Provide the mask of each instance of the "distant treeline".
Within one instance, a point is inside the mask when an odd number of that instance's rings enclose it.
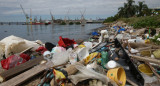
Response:
[[[115,21],[120,18],[127,18],[132,17],[136,16],[134,17],[148,16],[152,15],[152,9],[149,9],[147,5],[144,1],[140,1],[136,4],[134,0],[127,0],[127,2],[126,4],[125,2],[123,7],[119,7],[118,9],[118,13],[115,15],[107,18],[107,20],[106,18],[104,22],[111,22]]]

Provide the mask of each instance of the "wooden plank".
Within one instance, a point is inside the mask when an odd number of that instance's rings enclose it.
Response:
[[[141,61],[151,62],[152,63],[159,64],[160,66],[160,60],[147,57],[136,56],[134,55],[129,55],[133,58]]]
[[[8,70],[3,71],[5,72],[0,73],[0,82],[6,81],[7,80],[25,71],[40,63],[43,59],[44,61],[43,57],[38,57],[34,59],[26,62],[15,67]]]
[[[27,80],[42,72],[46,69],[47,69],[53,66],[53,63],[52,62],[48,62],[48,63],[41,64],[36,66],[29,70],[13,78],[1,84],[0,85],[1,86],[17,86],[21,84]]]

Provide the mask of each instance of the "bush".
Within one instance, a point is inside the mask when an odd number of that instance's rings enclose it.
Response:
[[[65,24],[67,23],[64,22],[60,23],[60,25],[67,25]]]
[[[156,44],[160,45],[160,41],[156,40],[159,38],[160,38],[160,34],[159,34],[152,39],[149,39]]]
[[[144,19],[143,19],[136,22],[132,24],[134,28],[143,28],[147,27],[152,28],[156,28],[160,27],[160,21],[158,21],[156,17],[149,17]]]
[[[69,22],[69,25],[73,25],[74,23],[73,22]]]
[[[103,23],[108,23],[116,21],[118,19],[115,15],[114,17],[112,16],[110,17],[109,17],[106,19],[105,19]]]
[[[76,25],[82,24],[80,22],[76,22]]]

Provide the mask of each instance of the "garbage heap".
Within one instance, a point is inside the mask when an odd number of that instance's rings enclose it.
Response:
[[[122,22],[118,22],[94,30],[88,40],[84,41],[85,40],[76,40],[67,38],[59,37],[59,41],[56,45],[49,42],[43,43],[39,40],[33,41],[29,41],[20,37],[12,36],[7,37],[0,41],[0,51],[1,66],[2,66],[0,74],[0,78],[1,86],[13,86],[17,85],[21,86],[26,82],[31,80],[31,78],[40,77],[39,81],[31,85],[46,86],[125,86],[129,85],[138,86],[159,86],[160,82],[160,75],[159,77],[160,71],[160,46],[156,45],[160,38],[158,30],[148,28],[144,28],[136,30],[133,27],[129,26]]]

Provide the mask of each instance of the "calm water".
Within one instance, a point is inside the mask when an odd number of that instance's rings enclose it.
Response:
[[[59,36],[61,36],[65,38],[67,37],[68,38],[77,40],[78,39],[86,39],[90,36],[88,34],[94,29],[98,27],[100,27],[103,25],[101,24],[86,24],[85,26],[77,25],[47,25],[48,26],[44,25],[32,25],[32,27],[30,26],[27,27],[27,25],[0,25],[0,39],[2,39],[8,36],[13,35],[29,40],[41,40],[43,42],[51,42],[57,44],[58,40],[59,40]]]

